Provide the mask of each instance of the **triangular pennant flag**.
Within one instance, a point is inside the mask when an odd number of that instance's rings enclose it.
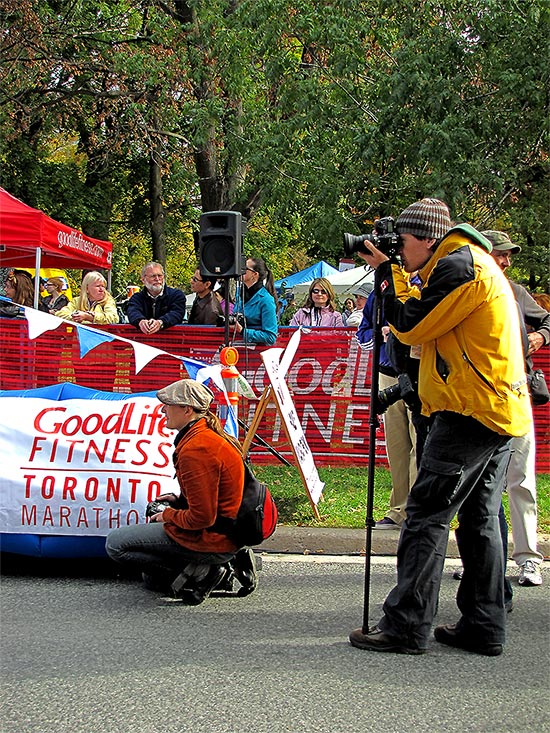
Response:
[[[239,428],[237,419],[233,405],[228,405],[227,416],[223,427],[224,431],[233,437],[238,439]]]
[[[80,350],[80,358],[82,358],[90,351],[95,348],[100,344],[113,341],[114,337],[107,333],[76,324],[75,323],[79,340]]]
[[[149,345],[132,341],[131,344],[134,350],[135,364],[136,368],[135,369],[136,375],[152,360],[156,357],[162,354],[167,353]]]
[[[210,366],[200,361],[184,357],[180,357],[183,364],[184,365],[189,376],[189,378],[203,382],[207,380],[205,379],[197,380],[197,373],[201,370],[207,368]]]
[[[223,391],[226,389],[221,373],[223,368],[222,364],[216,364],[212,365],[205,365],[197,371],[194,380],[204,384],[211,379],[218,388]]]
[[[28,325],[28,331],[29,339],[32,340],[38,337],[43,333],[50,330],[55,330],[60,324],[64,322],[63,319],[45,312],[29,307],[24,307],[23,306]]]

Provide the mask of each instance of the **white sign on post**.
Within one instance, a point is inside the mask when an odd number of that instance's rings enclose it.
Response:
[[[311,450],[308,444],[294,405],[285,377],[297,349],[300,339],[300,329],[291,338],[285,350],[278,348],[267,349],[260,354],[265,367],[266,373],[271,385],[272,395],[278,409],[284,428],[297,460],[298,466],[315,512],[318,517],[317,505],[323,492],[324,483],[320,480]]]

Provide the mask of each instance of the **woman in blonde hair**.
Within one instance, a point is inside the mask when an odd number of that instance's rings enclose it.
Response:
[[[306,301],[302,307],[296,311],[290,322],[289,326],[324,327],[343,327],[344,325],[341,313],[336,308],[336,297],[331,283],[325,278],[318,278],[311,283]]]
[[[62,318],[86,325],[95,324],[102,325],[119,323],[119,317],[115,301],[111,294],[107,291],[105,278],[98,271],[92,271],[87,273],[83,279],[79,296],[54,314]]]

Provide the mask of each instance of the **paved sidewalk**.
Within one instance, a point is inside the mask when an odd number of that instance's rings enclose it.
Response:
[[[306,554],[346,555],[364,555],[366,542],[366,529],[324,528],[319,528],[279,525],[274,535],[263,543],[261,547],[262,552]],[[372,555],[395,555],[399,536],[399,530],[372,530]],[[538,548],[545,558],[550,560],[550,535],[538,535]],[[458,558],[459,554],[453,532],[450,533],[447,554],[447,558]],[[509,558],[513,552],[513,542],[510,535],[509,548]]]

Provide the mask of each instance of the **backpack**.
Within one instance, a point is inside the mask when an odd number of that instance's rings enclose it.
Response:
[[[276,528],[278,513],[276,505],[266,484],[256,478],[249,466],[245,463],[245,471],[242,501],[236,519],[218,516],[211,529],[227,535],[239,548],[246,546],[254,546],[258,545],[273,534]]]

